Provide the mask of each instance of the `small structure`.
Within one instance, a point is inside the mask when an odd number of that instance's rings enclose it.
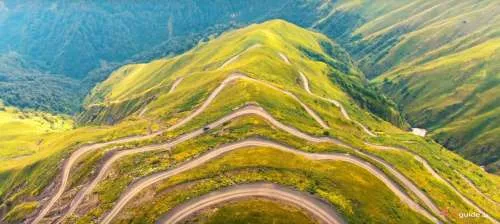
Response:
[[[426,129],[416,128],[412,128],[412,133],[419,136],[424,137],[425,137],[425,136],[427,132],[427,130]]]

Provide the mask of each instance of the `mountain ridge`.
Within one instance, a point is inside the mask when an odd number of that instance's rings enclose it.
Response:
[[[310,56],[301,49],[306,48],[328,58],[318,40],[326,40],[324,36],[283,21],[274,20],[226,34],[198,49],[197,54],[188,53],[186,58],[179,57],[173,60],[181,65],[192,61],[193,65],[175,70],[168,66],[160,66],[163,70],[152,69],[153,73],[130,73],[130,80],[147,80],[139,82],[111,82],[115,99],[149,89],[164,81],[161,88],[154,88],[156,98],[113,125],[83,126],[46,140],[40,147],[41,152],[49,154],[44,157],[35,154],[15,162],[7,161],[1,170],[0,195],[3,209],[9,212],[1,217],[4,222],[16,222],[25,219],[46,222],[66,221],[72,223],[84,223],[110,220],[121,222],[154,222],[172,208],[189,199],[232,186],[242,186],[249,183],[270,182],[321,198],[333,206],[347,222],[397,222],[403,220],[410,223],[455,222],[460,220],[458,212],[469,209],[485,214],[484,222],[494,222],[500,215],[492,206],[499,197],[495,190],[499,179],[430,140],[413,135],[390,124],[358,106],[348,93],[330,79],[331,70],[336,75],[346,75],[336,67]],[[259,142],[273,142],[262,146],[250,144],[240,149],[221,154],[224,146],[255,140]],[[349,159],[326,161],[315,161],[302,155],[321,158],[323,155]],[[276,144],[298,150],[297,154],[275,149]],[[167,174],[172,170],[185,171],[166,179],[156,178]],[[440,211],[450,207],[456,209],[446,217]],[[133,198],[130,203],[117,203],[120,198]],[[463,177],[469,178],[478,187],[473,189]],[[133,88],[126,88],[126,83],[139,83]],[[184,170],[191,162],[200,166]],[[151,179],[159,180],[150,184],[145,180]],[[143,188],[134,188],[147,182]],[[387,149],[396,146],[401,149]]]

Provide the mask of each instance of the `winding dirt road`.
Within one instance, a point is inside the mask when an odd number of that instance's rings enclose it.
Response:
[[[450,189],[464,202],[469,206],[475,209],[475,210],[483,215],[483,217],[491,221],[492,223],[499,224],[499,223],[496,219],[492,217],[478,206],[475,202],[471,201],[460,192],[447,180],[438,174],[430,165],[427,160],[426,160],[415,153],[406,149],[398,147],[384,146],[367,143],[364,143],[371,147],[383,150],[394,150],[403,151],[412,154],[417,161],[419,161],[430,174],[444,184]],[[457,173],[464,178],[467,178],[461,174],[457,172]],[[484,195],[487,199],[491,200]],[[470,186],[474,188],[476,186]]]
[[[298,191],[293,190],[286,187],[270,183],[256,183],[254,184],[243,184],[230,187],[207,194],[189,201],[177,207],[170,211],[157,222],[157,224],[171,224],[178,223],[192,214],[199,211],[224,202],[251,197],[262,197],[280,200],[297,206],[307,211],[317,219],[326,224],[343,224],[347,223],[341,218],[339,214],[327,204],[311,195]]]
[[[389,149],[402,150],[411,153],[417,161],[421,162],[425,168],[431,175],[445,184],[467,204],[472,207],[486,218],[495,223],[500,223],[492,217],[473,202],[467,198],[454,187],[450,182],[439,175],[435,171],[426,160],[414,153],[404,149],[400,148],[385,146],[375,145],[368,143],[364,143],[370,146],[380,149],[388,150]],[[322,99],[330,102],[339,107],[344,117],[349,120],[353,121],[348,114],[342,105],[337,101],[332,99],[326,98],[316,95],[312,93],[309,86],[309,82],[305,75],[301,72],[299,72],[303,85],[304,89],[310,94]],[[473,188],[477,191],[485,198],[496,205],[498,204],[485,195],[480,191],[465,177],[459,173],[458,173],[461,177],[466,179],[467,183]],[[376,135],[366,128],[364,125],[357,121],[354,121],[357,125],[361,127],[367,134],[373,137],[376,137]],[[280,53],[280,55],[287,64],[290,64],[288,58],[284,55]],[[433,203],[429,202],[425,202],[427,206],[432,206]],[[436,207],[431,210],[437,209]]]
[[[32,223],[38,223],[48,212],[65,190],[71,168],[78,159],[84,154],[112,144],[117,144],[143,140],[154,137],[161,134],[166,131],[175,129],[187,123],[204,111],[207,107],[229,82],[240,78],[255,81],[282,92],[296,100],[308,113],[312,117],[324,128],[329,128],[318,115],[303,103],[293,94],[277,87],[265,81],[254,79],[239,73],[234,73],[229,76],[217,87],[200,107],[183,120],[167,129],[149,135],[129,137],[109,142],[96,144],[83,147],[74,152],[66,162],[63,168],[62,181],[56,193],[38,215]],[[357,153],[367,157],[375,161],[383,166],[403,184],[406,188],[412,192],[435,214],[446,220],[431,200],[418,188],[409,180],[382,159],[363,152],[335,139],[324,137],[317,137],[306,134],[292,127],[287,126],[276,120],[261,108],[254,106],[247,106],[207,126],[211,128],[216,127],[227,121],[243,115],[250,114],[258,115],[266,119],[274,126],[300,138],[313,142],[328,142],[336,144],[352,149]],[[119,152],[106,162],[96,178],[77,195],[71,204],[69,211],[73,212],[86,195],[88,194],[105,175],[107,169],[109,169],[113,162],[124,156],[142,152],[165,149],[184,141],[191,139],[203,133],[203,128],[196,131],[183,135],[172,141],[164,144],[148,146]],[[369,170],[373,174],[383,181],[392,190],[406,203],[412,208],[435,222],[440,222],[437,219],[410,199],[400,188],[379,170],[375,168],[384,176],[387,183],[381,177]],[[334,100],[325,98],[312,94],[309,88],[309,84],[304,75],[300,73],[304,84],[304,88],[310,94],[333,103],[341,109],[343,115],[350,120],[349,116],[340,103]],[[356,158],[356,162],[352,162],[360,166],[364,165],[374,166],[360,159]],[[366,127],[362,129],[369,134],[370,132]],[[112,211],[122,209],[115,206]],[[128,188],[133,190],[134,184]],[[352,159],[356,157],[350,156],[347,156]],[[359,125],[363,127],[360,123],[355,121]],[[111,213],[105,217],[110,217]],[[392,189],[389,185],[393,185]],[[123,197],[127,197],[126,193]]]
[[[221,69],[232,63],[237,60],[240,56],[249,51],[253,49],[258,48],[262,46],[261,44],[255,44],[250,47],[249,47],[240,53],[234,56],[228,60],[223,63],[218,69]]]
[[[323,97],[315,94],[311,92],[309,85],[309,82],[305,75],[301,72],[299,72],[303,85],[304,89],[311,95],[322,100],[329,102],[340,108],[340,110],[345,119],[352,121],[362,128],[363,131],[369,135],[373,137],[377,137],[374,133],[369,130],[369,129],[359,122],[351,119],[349,115],[341,103],[336,100],[328,98]]]
[[[495,201],[488,196],[484,193],[468,178],[459,172],[455,170],[455,171],[467,184],[481,195],[487,200],[491,203],[495,204],[497,207],[498,208],[500,209],[500,203],[496,201]]]
[[[384,161],[367,154],[363,153],[358,150],[353,148],[338,140],[326,137],[317,137],[306,134],[292,127],[283,124],[272,117],[271,115],[261,108],[256,106],[247,106],[207,126],[212,129],[230,120],[240,116],[252,114],[260,116],[269,121],[272,125],[297,137],[313,142],[328,142],[356,150],[357,152],[373,159],[385,166],[386,168],[402,182],[405,187],[417,195],[421,199],[431,205],[430,208],[435,208],[431,200],[426,197],[420,190],[401,174]],[[171,142],[165,144],[153,146],[148,146],[120,152],[114,155],[111,159],[107,161],[99,172],[98,177],[88,186],[82,189],[83,193],[79,193],[72,204],[70,210],[74,211],[83,198],[91,191],[104,176],[106,172],[111,166],[113,162],[126,155],[154,150],[164,150],[189,139],[191,139],[203,133],[203,129],[199,129],[199,130],[186,134]],[[404,194],[400,189],[400,194]],[[434,217],[432,220],[436,220]]]
[[[117,160],[124,157],[124,156],[158,150],[167,150],[183,142],[194,138],[204,133],[203,127],[194,131],[180,136],[172,141],[162,144],[146,146],[128,150],[120,151],[116,153],[104,163],[96,177],[90,184],[82,188],[82,189],[73,200],[69,208],[64,217],[66,217],[74,212],[86,195],[90,194],[97,185],[105,176],[107,172]],[[248,105],[206,126],[212,129],[218,127],[227,122],[239,117],[247,115],[256,115],[265,119],[274,126],[298,137],[304,139],[314,142],[329,142],[346,147],[349,147],[336,139],[312,137],[309,135],[303,133],[296,129],[283,124],[262,108],[254,105]]]
[[[330,153],[326,154],[318,153],[309,153],[283,145],[266,140],[258,139],[254,140],[246,140],[229,144],[208,152],[192,160],[186,162],[173,169],[155,174],[141,179],[130,186],[115,204],[112,210],[103,218],[101,223],[106,224],[110,222],[131,199],[147,187],[153,184],[204,164],[222,155],[234,150],[251,147],[268,147],[302,156],[312,160],[325,160],[342,161],[354,164],[368,171],[384,183],[395,195],[399,197],[402,202],[408,205],[411,209],[436,223],[441,222],[406,195],[396,183],[395,183],[380,170],[371,164],[359,158],[347,154],[337,153]]]
[[[59,187],[56,192],[48,202],[42,209],[31,223],[39,223],[43,218],[50,210],[55,203],[62,195],[68,183],[71,167],[77,162],[80,157],[87,153],[92,152],[96,150],[113,144],[119,144],[148,139],[159,135],[164,132],[160,131],[150,134],[150,135],[129,137],[103,143],[99,143],[82,147],[75,151],[71,155],[65,162],[63,166],[62,177]]]
[[[48,202],[42,209],[31,223],[36,224],[40,222],[50,210],[58,199],[62,196],[66,188],[69,177],[70,171],[73,166],[83,155],[113,144],[120,144],[149,139],[160,135],[166,131],[173,130],[170,128],[165,130],[161,130],[147,135],[141,136],[134,136],[123,138],[108,142],[103,143],[99,143],[82,147],[73,152],[69,158],[65,162],[63,168],[62,178],[59,187],[56,192]],[[168,93],[173,92],[178,85],[183,79],[183,76],[174,82],[170,89]],[[146,112],[147,107],[141,111],[141,115]]]
[[[287,56],[280,52],[278,52],[278,54],[281,58],[286,64],[291,65],[291,64]]]
[[[376,135],[372,132],[365,126],[359,122],[351,119],[349,115],[341,103],[336,100],[328,98],[323,97],[315,94],[310,90],[309,82],[305,75],[301,72],[299,72],[301,80],[302,80],[303,87],[306,91],[306,92],[315,97],[320,99],[331,103],[338,107],[343,115],[346,119],[353,122],[360,127],[361,127],[364,132],[373,137],[377,137],[377,135]],[[280,57],[286,64],[291,65],[291,63],[286,55],[280,52],[277,53]]]
[[[200,107],[181,121],[170,127],[168,130],[172,130],[184,125],[190,121],[204,111],[212,102],[217,96],[229,83],[238,79],[243,79],[253,81],[264,85],[275,90],[283,93],[293,98],[296,102],[300,104],[309,115],[314,118],[317,123],[324,128],[327,129],[329,128],[323,120],[311,109],[293,94],[285,90],[280,89],[277,87],[267,82],[259,80],[252,78],[240,73],[233,73],[227,77],[210,95]]]
[[[148,135],[140,136],[134,136],[120,139],[104,143],[100,143],[82,147],[71,154],[71,156],[67,159],[63,168],[63,172],[61,182],[56,192],[46,205],[42,209],[35,218],[32,223],[39,223],[44,216],[48,213],[55,203],[62,195],[67,185],[67,183],[71,169],[78,159],[85,154],[113,144],[121,144],[136,141],[146,140],[157,136],[167,131],[171,131],[180,127],[187,123],[204,111],[224,88],[232,81],[239,79],[244,79],[254,81],[260,83],[285,94],[291,97],[301,105],[306,111],[311,116],[323,127],[328,127],[315,112],[302,102],[294,95],[288,91],[282,90],[267,82],[254,79],[239,73],[233,73],[226,78],[209,96],[199,108],[176,124],[168,128]],[[172,85],[172,87],[176,87],[176,85]]]

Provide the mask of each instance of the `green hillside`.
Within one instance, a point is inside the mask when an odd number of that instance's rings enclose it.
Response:
[[[311,40],[306,37],[296,37],[293,31],[287,32],[280,31],[279,35],[270,39],[265,32],[247,29],[241,38],[233,40],[239,44],[231,48],[224,46],[225,42],[234,38],[229,34],[210,42],[209,48],[203,43],[186,53],[171,59],[161,59],[145,64],[135,64],[127,65],[113,72],[108,79],[96,86],[85,101],[85,111],[78,116],[79,123],[113,123],[135,112],[141,113],[137,110],[146,108],[145,104],[159,97],[169,91],[169,86],[180,76],[199,72],[201,70],[215,70],[236,54],[241,54],[245,57],[249,57],[263,50],[259,47],[247,52],[244,50],[258,46],[263,38],[273,46],[280,47],[284,50],[293,46],[284,45],[279,41],[285,38],[292,40],[298,54],[297,59],[308,57],[321,63],[314,65],[303,65],[307,66],[329,66],[336,69],[327,74],[339,89],[335,90],[345,92],[360,106],[371,111],[382,118],[402,127],[406,125],[393,103],[384,97],[379,95],[368,83],[364,76],[354,65],[350,57],[344,50],[324,36],[318,37],[318,40]],[[274,57],[277,53],[270,53],[265,52],[258,54],[258,59],[264,55],[268,57]],[[255,68],[244,68],[247,72],[256,73]],[[230,65],[239,64],[238,59]],[[277,71],[273,67],[269,72]],[[268,80],[273,82],[275,78]],[[297,44],[308,44],[305,46]],[[286,57],[293,57],[293,54]]]
[[[498,65],[498,39],[500,35],[500,6],[496,0],[457,0],[445,1],[429,0],[407,1],[337,1],[326,4],[322,9],[322,17],[312,27],[334,38],[350,53],[361,69],[370,78],[378,77],[374,81],[390,97],[399,105],[413,126],[429,129],[432,137],[449,148],[456,151],[493,172],[498,172],[499,150],[497,128],[500,124],[498,117]]]
[[[500,66],[498,62],[500,58],[500,39],[495,39],[461,52],[435,60],[406,68],[381,76],[377,80],[386,92],[395,98],[416,126],[429,128],[433,131],[432,135],[440,142],[452,149],[456,149],[474,161],[483,164],[489,164],[492,171],[499,171],[500,148],[498,137],[500,133],[498,126],[500,122],[500,104],[497,99],[500,92]]]
[[[0,133],[0,161],[4,161],[14,159],[18,157],[32,154],[37,152],[38,148],[37,146],[42,143],[45,135],[49,135],[52,133],[62,132],[71,129],[73,125],[73,121],[67,117],[62,117],[42,112],[28,111],[22,111],[16,108],[10,107],[5,107],[0,100],[0,130],[2,130]]]
[[[121,67],[94,89],[86,100],[85,111],[78,116],[79,128],[51,135],[41,144],[38,152],[19,159],[3,161],[0,170],[0,219],[6,223],[53,223],[152,223],[168,217],[184,205],[228,190],[261,185],[273,186],[267,197],[277,197],[275,204],[250,195],[235,201],[225,201],[204,209],[192,211],[185,220],[200,220],[204,223],[233,223],[234,213],[241,213],[241,220],[252,220],[258,217],[258,221],[286,223],[286,218],[296,218],[305,222],[324,221],[325,216],[318,216],[318,209],[326,209],[326,214],[348,223],[465,223],[459,214],[464,211],[478,212],[485,216],[474,220],[480,223],[497,223],[500,213],[496,206],[500,200],[500,179],[427,138],[418,137],[387,122],[364,108],[391,105],[383,96],[378,97],[347,53],[333,41],[322,35],[281,20],[273,20],[226,33],[175,57]],[[303,203],[288,203],[287,193],[293,192]],[[304,210],[306,200],[312,204]]]
[[[374,77],[419,59],[431,60],[441,56],[452,54],[482,43],[499,36],[500,18],[498,14],[500,8],[495,0],[460,0],[440,1],[436,0],[396,1],[375,0],[375,1],[362,0],[358,1],[343,1],[331,2],[326,5],[323,11],[326,15],[314,24],[315,28],[342,42],[344,46],[359,64],[361,69],[370,77]],[[343,20],[336,18],[344,16]],[[340,22],[346,24],[338,26]]]

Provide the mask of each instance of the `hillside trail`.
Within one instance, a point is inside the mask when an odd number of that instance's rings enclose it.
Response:
[[[478,206],[477,204],[466,197],[452,185],[449,181],[438,174],[432,167],[427,160],[421,157],[417,154],[407,149],[399,147],[388,146],[384,146],[367,143],[365,141],[365,144],[371,147],[382,150],[390,150],[403,151],[410,154],[414,156],[415,160],[419,161],[423,166],[433,177],[437,179],[444,184],[456,194],[463,201],[469,206],[473,208],[482,215],[489,220],[494,223],[498,223],[498,221],[492,217]],[[484,198],[488,199],[492,203],[498,205],[498,204],[487,197],[486,195],[482,194]],[[481,193],[472,183],[470,183],[472,188],[474,188]],[[464,178],[467,178],[461,174],[455,170],[456,173]]]
[[[159,135],[165,131],[172,130],[181,126],[188,122],[201,113],[211,102],[220,91],[231,81],[239,78],[248,79],[267,85],[274,89],[280,89],[264,81],[254,79],[238,73],[230,75],[216,90],[214,90],[201,107],[177,124],[165,130],[154,133],[150,135],[142,136],[130,137],[105,143],[100,143],[88,146],[76,151],[82,153],[76,153],[72,160],[73,154],[67,162],[66,162],[63,174],[63,180],[57,193],[51,200],[49,204],[51,206],[46,206],[39,215],[42,217],[37,220],[39,221],[45,215],[53,204],[61,195],[64,191],[69,174],[70,169],[75,160],[85,153],[112,144],[126,143],[126,142],[146,139]],[[283,130],[296,135],[298,137],[302,137],[309,140],[324,142],[326,137],[313,137],[303,133],[293,128],[283,125]],[[306,111],[322,126],[327,126],[314,112],[304,104],[294,95],[289,92],[283,90],[279,90],[292,97],[301,104]],[[359,153],[369,157],[380,163],[385,164],[384,166],[393,174],[398,174],[400,175],[395,175],[398,179],[405,178],[395,170],[388,164],[382,160],[356,150]],[[352,149],[353,148],[337,140],[327,138],[332,143],[341,145]],[[412,183],[410,182],[402,181],[404,185],[412,191],[416,188],[411,187]],[[419,198],[423,197],[416,191],[415,193]],[[427,206],[436,213],[435,209],[434,209],[426,203]],[[194,132],[188,134],[199,135]],[[76,205],[77,207],[78,203],[71,203]],[[97,176],[105,174],[100,172],[101,173]],[[32,223],[36,223],[37,219]],[[84,191],[90,191],[89,189]],[[80,199],[76,201],[82,201]],[[425,201],[430,201],[430,199]]]
[[[339,214],[327,204],[312,195],[291,189],[287,187],[271,183],[265,183],[242,184],[215,191],[189,201],[177,207],[170,211],[156,222],[159,224],[170,224],[179,223],[186,218],[200,211],[225,202],[235,200],[252,197],[261,197],[268,198],[292,204],[305,210],[323,223],[334,224],[346,224],[347,222],[343,220]]]
[[[67,182],[69,178],[70,171],[73,166],[77,160],[83,156],[83,155],[113,144],[121,144],[135,141],[139,141],[148,139],[153,138],[162,134],[167,131],[174,129],[182,125],[175,125],[169,128],[161,130],[156,132],[145,135],[139,136],[132,136],[119,139],[107,142],[93,144],[81,147],[72,153],[69,158],[65,160],[62,171],[61,181],[55,193],[49,200],[42,208],[35,217],[32,222],[34,224],[38,224],[43,218],[48,213],[55,203],[62,195],[67,186]],[[171,87],[168,93],[172,93],[176,88],[183,80],[182,76],[181,78],[177,79]],[[191,116],[187,118],[182,120],[183,124],[188,122],[195,116]],[[205,103],[202,107],[197,110],[199,111],[203,111],[209,103]],[[139,113],[142,115],[148,110],[147,106]]]
[[[348,162],[364,169],[372,174],[382,182],[398,197],[413,210],[436,223],[440,223],[440,221],[419,205],[412,200],[401,188],[379,169],[373,165],[361,159],[351,155],[342,153],[309,153],[277,143],[267,140],[257,139],[245,140],[239,142],[231,143],[208,152],[191,160],[185,162],[175,168],[154,174],[141,179],[130,185],[115,204],[112,210],[102,219],[101,223],[106,224],[111,222],[113,218],[117,215],[128,202],[144,189],[160,181],[165,180],[173,176],[189,170],[198,167],[227,153],[238,149],[252,147],[268,147],[295,154],[313,160],[327,160]]]
[[[456,194],[468,205],[473,208],[480,213],[485,217],[494,223],[498,223],[498,221],[492,217],[482,209],[474,202],[470,200],[466,197],[460,192],[447,180],[438,174],[430,165],[427,160],[426,160],[415,153],[403,148],[386,146],[376,145],[365,142],[365,144],[379,149],[390,149],[404,151],[409,153],[413,155],[416,160],[422,163],[425,169],[434,177],[443,183],[449,188]],[[305,75],[301,72],[299,72],[300,77],[302,81],[303,87],[308,93],[324,100],[331,102],[335,105],[340,108],[341,111],[345,118],[352,121],[348,114],[342,105],[337,101],[333,99],[321,97],[312,93],[309,86],[309,82]],[[353,121],[359,126],[369,135],[373,137],[377,137],[371,131],[359,122]],[[475,189],[485,198],[491,202],[497,205],[499,205],[476,188],[471,181],[467,182]],[[283,53],[279,53],[280,57],[284,60],[285,63],[291,65],[289,60]],[[463,178],[467,178],[460,174]],[[429,202],[428,206],[431,204]]]
[[[158,136],[165,132],[174,130],[184,125],[203,112],[213,101],[222,90],[230,83],[238,79],[244,79],[254,81],[260,83],[285,94],[292,98],[302,106],[306,112],[310,114],[322,127],[327,127],[325,123],[315,112],[302,102],[294,95],[288,91],[282,90],[269,83],[251,78],[240,73],[233,73],[226,78],[209,96],[200,107],[195,110],[195,111],[172,126],[168,128],[148,135],[131,137],[121,139],[104,143],[100,143],[83,147],[75,151],[65,163],[63,170],[63,174],[60,185],[54,196],[50,200],[48,203],[41,211],[34,220],[33,223],[38,223],[50,210],[55,203],[62,195],[66,188],[69,177],[70,170],[77,161],[81,157],[85,154],[113,144],[121,144],[136,141],[144,140]],[[171,86],[175,88],[178,84]]]

